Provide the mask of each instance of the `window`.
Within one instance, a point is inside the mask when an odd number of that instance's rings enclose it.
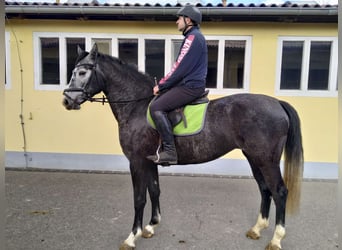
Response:
[[[302,55],[304,44],[302,41],[294,41],[290,42],[288,41],[284,41],[283,46],[282,63],[280,89],[300,89],[301,76],[302,66]]]
[[[208,54],[208,67],[206,83],[206,87],[209,88],[216,88],[217,86],[217,78],[218,58],[218,40],[207,40]]]
[[[118,47],[119,45],[118,51],[119,49],[118,57],[127,63],[138,65],[138,39],[118,39]]]
[[[243,77],[244,75],[245,53],[246,41],[232,40],[225,40],[225,49],[224,54],[225,52],[224,63],[224,72],[223,78],[224,76],[223,87],[226,88],[235,88],[239,89],[243,88],[244,81]]]
[[[60,66],[59,55],[59,39],[58,37],[56,38],[40,38],[41,52],[41,80],[40,84],[44,85],[45,84],[51,84],[56,85],[60,83],[59,64]]]
[[[127,63],[137,65],[138,70],[143,71],[159,80],[169,72],[173,64],[176,59],[184,37],[180,35],[162,35],[106,34],[64,33],[46,33],[34,32],[35,87],[39,90],[60,90],[66,88],[77,58],[77,47],[88,50],[96,43],[100,52],[107,54],[116,56]],[[230,37],[226,36],[206,36],[208,48],[208,63],[207,88],[211,88],[211,93],[215,93],[224,94],[228,92],[246,92],[249,88],[249,78],[251,46],[251,37],[239,36]]]
[[[83,38],[66,38],[66,46],[67,70],[67,80],[71,78],[72,72],[75,66],[76,61],[78,56],[77,49],[78,51],[78,45],[81,49],[85,50],[85,39]]]
[[[251,47],[251,37],[240,37],[236,36],[232,37],[227,37],[223,36],[217,37],[206,36],[206,40],[208,49],[208,69],[206,83],[206,87],[210,89],[211,93],[224,93],[247,92],[249,88],[249,79],[248,77],[250,69]],[[181,45],[182,40],[172,40],[171,55],[171,59],[174,61]]]
[[[328,90],[329,82],[329,70],[330,64],[331,46],[331,42],[321,41],[312,41],[310,49],[309,69],[308,90]]]
[[[182,40],[180,39],[174,39],[172,40],[171,55],[171,61],[172,63],[175,62],[178,56],[178,54],[180,50],[182,44]]]
[[[251,59],[251,37],[244,37],[235,36],[231,37],[206,37],[208,49],[208,63],[207,88],[212,89],[210,93],[231,93],[248,92],[249,88],[250,61]]]
[[[145,70],[150,76],[155,77],[157,78],[155,79],[160,79],[164,76],[165,48],[165,40],[154,40],[146,39],[145,42]]]
[[[92,39],[92,44],[96,43],[98,48],[98,51],[105,54],[112,55],[111,51],[112,45],[112,39],[107,39],[96,38]]]
[[[337,38],[299,38],[285,37],[279,39],[278,68],[277,78],[278,94],[293,95],[303,95],[314,96],[319,95],[328,96],[337,95]]]
[[[66,88],[71,75],[74,68],[77,57],[77,48],[79,45],[82,49],[86,49],[86,37],[82,34],[45,33],[34,33],[34,73],[35,88],[39,90],[60,90]]]

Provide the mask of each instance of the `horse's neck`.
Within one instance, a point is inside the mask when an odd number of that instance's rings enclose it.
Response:
[[[137,118],[137,116],[145,116],[146,114],[147,109],[148,105],[148,100],[143,100],[143,101],[124,103],[110,103],[110,106],[114,116],[118,123],[120,128],[121,126],[127,125],[135,118]],[[111,102],[109,98],[109,102]]]
[[[116,72],[116,74],[123,74],[120,76],[118,76],[111,74],[106,75],[105,80],[106,84],[104,91],[109,102],[113,113],[119,124],[125,124],[131,117],[133,113],[137,115],[137,112],[146,113],[146,111],[149,101],[148,99],[152,99],[152,82],[151,86],[147,83],[149,80],[148,78],[138,72],[134,72],[132,68],[131,71],[122,68],[116,64],[114,64],[104,72]],[[117,70],[112,70],[113,67]]]
[[[119,124],[127,124],[128,121],[138,115],[146,115],[147,108],[151,98],[149,98],[152,94],[152,89],[145,88],[140,91],[134,87],[131,87],[120,90],[115,89],[111,89],[105,94],[110,104],[110,106],[115,117]]]

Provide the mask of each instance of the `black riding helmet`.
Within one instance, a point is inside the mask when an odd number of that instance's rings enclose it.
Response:
[[[195,7],[191,5],[187,5],[183,7],[177,12],[177,16],[182,16],[189,17],[193,22],[195,26],[201,23],[202,19],[202,15],[198,8]]]

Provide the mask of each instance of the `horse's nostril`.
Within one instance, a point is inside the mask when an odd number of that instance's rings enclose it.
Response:
[[[62,103],[63,103],[64,106],[68,105],[68,100],[65,98],[64,98]]]
[[[63,106],[68,110],[72,109],[71,108],[71,105],[68,99],[66,98],[64,98],[62,102]]]

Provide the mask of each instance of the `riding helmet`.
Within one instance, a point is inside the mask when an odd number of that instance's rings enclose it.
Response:
[[[194,22],[197,24],[200,24],[202,20],[202,15],[198,8],[197,8],[193,6],[188,4],[189,5],[187,5],[183,7],[177,12],[177,16],[184,16],[188,17]]]

